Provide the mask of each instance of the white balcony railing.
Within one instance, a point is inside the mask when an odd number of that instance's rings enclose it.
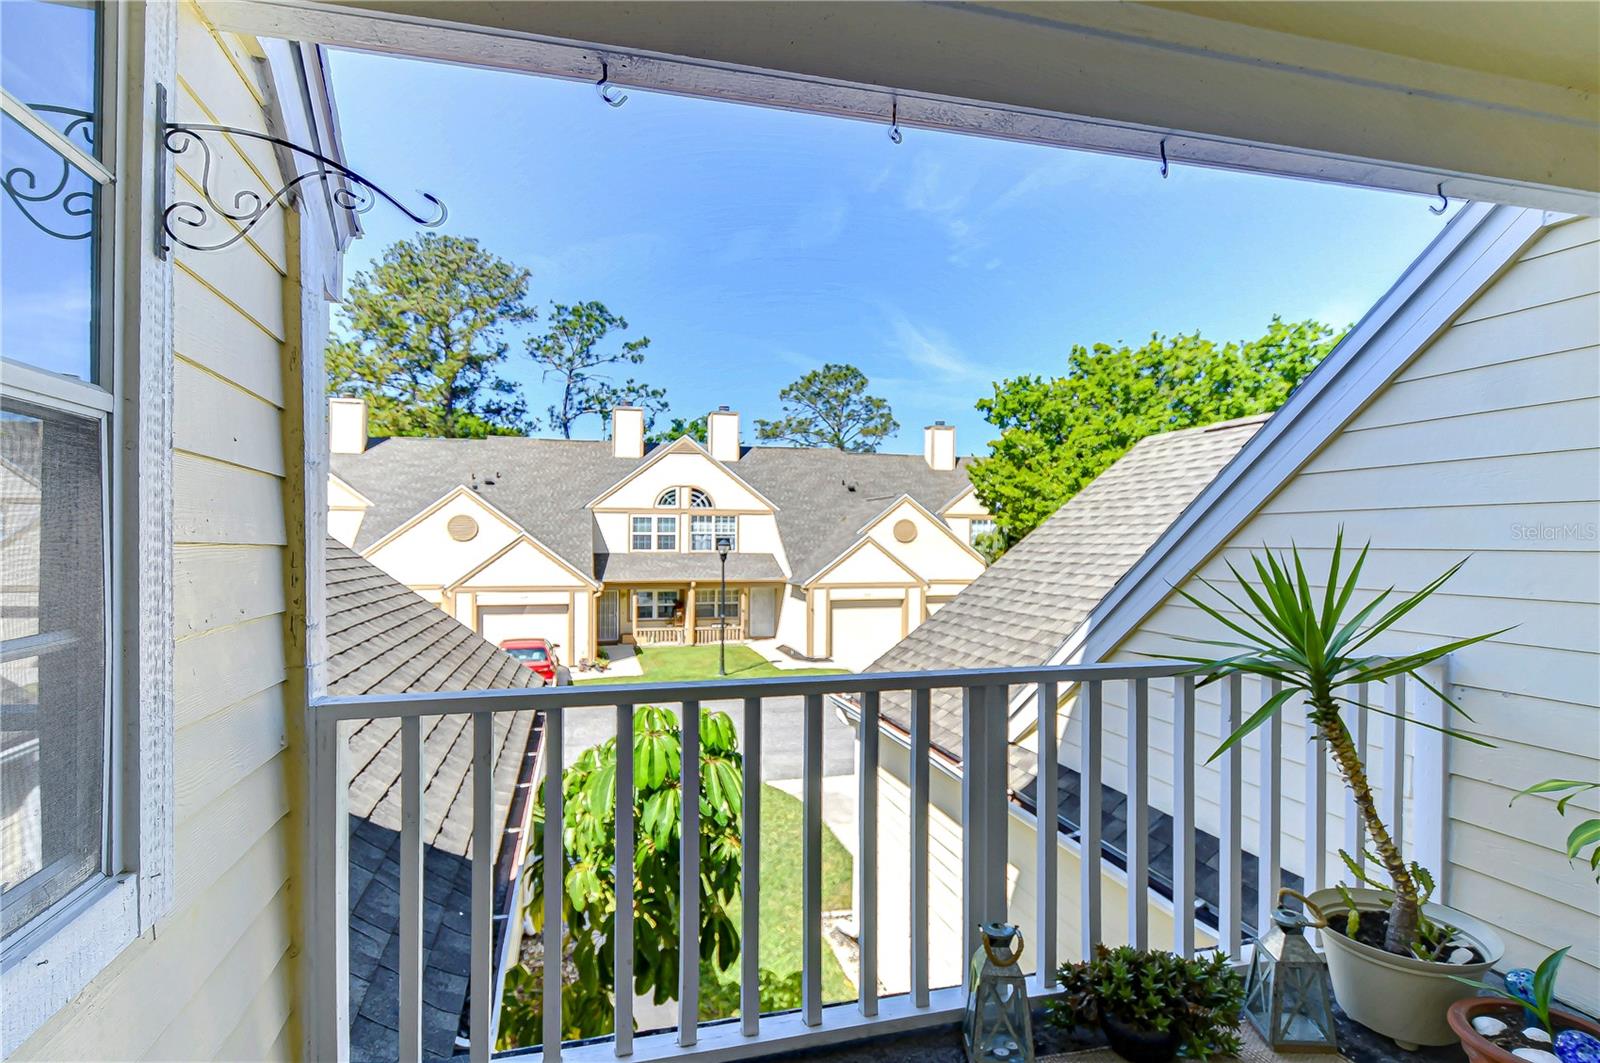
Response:
[[[1079,775],[1081,950],[1097,945],[1102,929],[1101,780],[1104,748],[1103,695],[1110,684],[1126,685],[1127,733],[1120,740],[1128,804],[1127,878],[1142,882],[1148,869],[1149,778],[1153,752],[1172,754],[1173,855],[1170,889],[1174,913],[1195,911],[1195,799],[1197,766],[1195,679],[1182,664],[1158,662],[818,676],[698,683],[646,684],[317,699],[311,708],[313,971],[318,1006],[310,1016],[316,1059],[343,1060],[348,1054],[347,780],[342,729],[351,721],[396,717],[402,733],[400,1058],[420,1058],[422,883],[422,719],[447,714],[470,713],[473,727],[473,852],[492,853],[496,805],[491,764],[493,713],[532,709],[543,715],[544,852],[558,852],[562,842],[563,712],[579,707],[614,706],[618,733],[631,734],[635,705],[677,704],[684,720],[697,718],[702,702],[738,701],[742,712],[744,770],[742,963],[740,1021],[698,1025],[698,949],[681,948],[676,1032],[635,1036],[631,993],[617,993],[613,1040],[567,1047],[568,1058],[745,1058],[952,1021],[964,1005],[963,989],[929,989],[930,711],[934,689],[960,690],[963,704],[961,894],[964,955],[975,949],[977,925],[1007,917],[1008,717],[1016,694],[1036,708],[1039,735],[1057,734],[1057,695],[1075,687]],[[802,1006],[796,1013],[759,1014],[761,724],[764,698],[802,698]],[[822,808],[824,702],[829,697],[851,697],[862,720],[857,746],[859,995],[855,1005],[822,1006]],[[910,933],[910,984],[909,993],[878,999],[878,829],[879,703],[888,691],[910,694]],[[1244,761],[1257,756],[1254,848],[1260,853],[1257,919],[1269,912],[1279,884],[1281,713],[1266,725],[1254,750],[1236,747],[1219,758],[1216,780],[1220,879],[1215,938],[1231,955],[1240,956]],[[471,1059],[486,1062],[493,1048],[495,1007],[492,972],[492,861],[474,858],[471,869]],[[633,743],[622,741],[617,753],[616,986],[633,983]],[[1044,997],[1057,959],[1057,832],[1037,831],[1034,925],[1035,993]],[[1390,824],[1398,823],[1406,790],[1406,724],[1385,718],[1380,783]],[[557,985],[562,977],[561,860],[545,859],[544,985]],[[1304,774],[1305,851],[1320,854],[1327,850],[1324,758]],[[1414,820],[1425,834],[1439,827],[1440,804],[1421,800],[1443,783],[1417,734]],[[698,849],[683,846],[680,940],[693,939],[699,930]],[[1038,823],[1057,822],[1058,764],[1043,756],[1036,789]],[[1150,742],[1152,680],[1171,680],[1170,724],[1159,728],[1171,750],[1157,751]],[[544,994],[544,1060],[562,1057],[560,993]],[[1221,683],[1222,734],[1246,715],[1244,683],[1237,676]],[[700,788],[697,728],[683,728],[684,788]],[[1128,906],[1127,940],[1146,945],[1148,908],[1142,895]],[[1195,951],[1195,919],[1175,918],[1174,950]],[[699,802],[683,801],[681,836],[698,837]],[[1365,694],[1349,722],[1366,752]],[[1323,885],[1323,858],[1314,855],[1304,877],[1313,889]],[[1405,684],[1394,683],[1386,704],[1403,706]],[[1424,838],[1416,840],[1419,859],[1437,855]],[[1273,690],[1251,683],[1259,705]],[[1359,852],[1359,835],[1346,833],[1343,843]]]

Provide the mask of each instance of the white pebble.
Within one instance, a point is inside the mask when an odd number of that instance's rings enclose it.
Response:
[[[1481,1015],[1472,1019],[1472,1025],[1479,1034],[1485,1037],[1492,1037],[1502,1033],[1507,1029],[1507,1025],[1499,1019],[1486,1015]]]
[[[1544,1050],[1524,1047],[1516,1049],[1512,1052],[1513,1055],[1530,1063],[1560,1063],[1559,1059],[1554,1053]]]
[[[1450,964],[1462,965],[1471,962],[1474,957],[1474,953],[1470,949],[1463,947],[1456,947],[1449,955],[1447,959]]]
[[[1529,1027],[1522,1030],[1522,1034],[1526,1039],[1543,1043],[1550,1043],[1551,1039],[1550,1034],[1543,1029],[1538,1027]]]

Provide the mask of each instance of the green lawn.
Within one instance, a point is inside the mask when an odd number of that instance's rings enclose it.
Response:
[[[637,652],[644,672],[643,677],[609,675],[577,681],[586,684],[611,684],[641,682],[678,682],[712,680],[719,679],[719,645],[697,645],[693,646],[656,646],[640,648]],[[746,645],[728,645],[727,650],[727,679],[767,678],[783,676],[838,674],[844,670],[831,668],[778,669]]]
[[[760,965],[781,975],[800,970],[802,963],[802,864],[803,812],[800,800],[767,784],[761,789],[760,856]],[[849,908],[852,903],[853,858],[829,830],[823,829],[823,910],[828,911]],[[856,992],[826,941],[822,949],[824,1002],[855,1000]],[[736,923],[741,919],[742,905],[736,902],[732,914]]]

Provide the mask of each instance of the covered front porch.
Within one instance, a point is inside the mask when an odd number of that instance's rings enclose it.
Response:
[[[604,644],[629,643],[639,646],[688,646],[769,638],[775,635],[780,596],[778,584],[686,580],[679,582],[648,583],[605,588],[601,598],[599,643]]]

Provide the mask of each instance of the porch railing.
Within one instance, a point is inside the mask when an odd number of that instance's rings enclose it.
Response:
[[[975,949],[977,925],[1007,917],[1008,721],[1019,704],[1034,711],[1039,735],[1057,735],[1058,694],[1074,692],[1079,773],[1081,946],[1086,954],[1100,940],[1102,925],[1101,778],[1105,747],[1104,691],[1124,685],[1128,724],[1123,738],[1129,826],[1124,866],[1131,881],[1142,881],[1148,868],[1151,681],[1171,679],[1170,719],[1173,839],[1171,894],[1175,914],[1195,911],[1195,680],[1180,663],[1154,662],[792,677],[755,680],[321,698],[311,705],[313,975],[318,1006],[308,1019],[315,1058],[340,1061],[348,1057],[347,782],[343,730],[350,721],[396,717],[401,725],[402,795],[399,985],[400,1059],[421,1058],[423,823],[421,720],[426,717],[470,713],[473,731],[473,852],[492,853],[497,810],[492,761],[493,713],[532,709],[543,716],[544,853],[562,846],[563,713],[579,707],[612,707],[618,734],[631,734],[635,705],[677,704],[688,721],[709,701],[735,702],[742,715],[744,775],[740,1020],[698,1025],[698,949],[680,948],[676,1031],[635,1037],[632,994],[617,993],[613,1039],[562,1048],[559,992],[543,995],[544,1059],[744,1058],[950,1022],[964,1007],[962,988],[929,989],[930,716],[933,690],[957,689],[962,697],[961,852],[963,955]],[[763,702],[779,697],[802,699],[802,1002],[798,1012],[761,1016],[759,1004],[760,802]],[[856,1004],[823,1007],[823,714],[829,697],[848,697],[861,720],[857,745],[859,988]],[[909,952],[910,992],[879,1000],[878,853],[879,709],[884,693],[909,693],[910,912]],[[1235,746],[1219,760],[1220,888],[1216,933],[1220,946],[1237,958],[1242,948],[1243,769],[1247,757],[1258,757],[1257,849],[1261,918],[1269,911],[1279,883],[1282,716],[1273,716],[1254,751]],[[492,861],[474,858],[471,869],[471,1059],[486,1062],[493,1051],[495,1002],[477,987],[492,986]],[[631,741],[617,744],[617,790],[615,986],[633,983],[634,766]],[[1047,996],[1057,959],[1057,832],[1042,829],[1037,837],[1032,992]],[[545,859],[544,985],[559,985],[562,977],[561,859]],[[1404,794],[1406,726],[1386,717],[1380,777],[1390,823],[1397,823]],[[1314,855],[1326,849],[1325,774],[1317,767],[1305,773],[1305,836]],[[700,927],[698,850],[683,847],[680,940],[694,940]],[[1058,764],[1040,757],[1036,814],[1040,823],[1057,822]],[[1221,684],[1223,729],[1247,716],[1244,684],[1237,676]],[[1443,781],[1422,764],[1419,733],[1416,822],[1424,833],[1441,828],[1419,799]],[[684,727],[682,761],[686,789],[700,789],[697,727]],[[1142,894],[1127,908],[1127,940],[1146,946],[1148,907]],[[1188,954],[1195,950],[1195,920],[1178,917],[1171,948]],[[699,802],[681,801],[682,837],[699,835]],[[1322,856],[1312,855],[1305,878],[1312,889],[1323,884]],[[1365,751],[1367,712],[1364,704],[1349,720]],[[1387,704],[1404,697],[1404,684],[1394,683]],[[1418,839],[1417,855],[1427,861],[1433,847]],[[1352,833],[1344,840],[1358,852],[1361,839]]]
[[[726,625],[725,629],[716,622],[698,623],[695,628],[695,641],[697,645],[717,644],[724,637],[728,643],[743,641],[745,637],[745,631],[742,621],[729,620]]]
[[[636,626],[634,630],[634,639],[636,644],[642,646],[665,645],[677,645],[684,644],[686,640],[684,627],[680,624],[657,626]]]

